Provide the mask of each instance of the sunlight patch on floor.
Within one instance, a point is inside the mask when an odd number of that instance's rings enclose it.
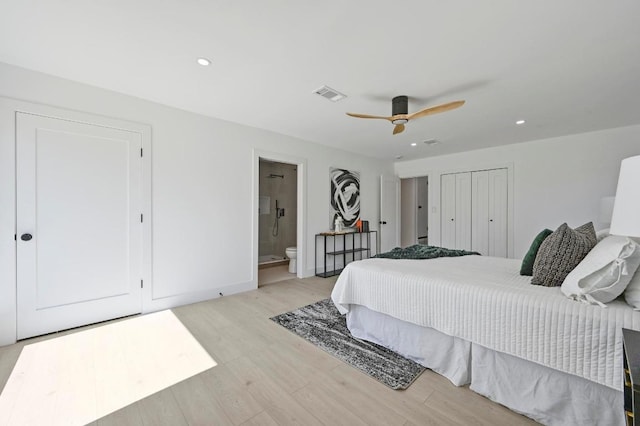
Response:
[[[84,425],[210,368],[217,365],[173,313],[167,310],[114,323],[25,346],[0,397],[0,425]]]

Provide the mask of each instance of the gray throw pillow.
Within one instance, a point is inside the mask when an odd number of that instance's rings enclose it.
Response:
[[[594,225],[590,222],[572,230],[566,223],[563,224],[543,241],[536,256],[533,268],[533,276],[531,284],[551,287],[556,286],[560,286],[566,277],[582,260],[597,243]]]

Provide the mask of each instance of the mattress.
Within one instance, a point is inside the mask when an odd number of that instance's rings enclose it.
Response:
[[[620,300],[614,301],[605,308],[573,301],[562,295],[559,287],[551,288],[529,285],[530,277],[519,276],[520,260],[475,256],[414,260],[369,259],[348,264],[337,281],[332,293],[332,299],[343,315],[354,304],[421,326],[430,327],[440,332],[504,353],[587,379],[622,391],[622,328],[640,330],[640,314]]]

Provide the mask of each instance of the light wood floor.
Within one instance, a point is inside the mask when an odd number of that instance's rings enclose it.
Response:
[[[258,286],[260,287],[264,285],[271,284],[273,283],[296,278],[296,274],[289,273],[288,268],[288,262],[287,264],[268,267],[259,269],[258,272]]]
[[[294,279],[267,285],[253,291],[177,308],[174,312],[219,365],[96,421],[94,425],[290,425],[447,425],[451,424],[506,425],[524,425],[536,423],[484,398],[465,387],[455,387],[446,379],[427,369],[406,391],[394,391],[331,356],[268,319],[273,316],[330,296],[335,279],[308,278],[303,280]],[[4,387],[23,345],[34,340],[0,348],[0,387]]]

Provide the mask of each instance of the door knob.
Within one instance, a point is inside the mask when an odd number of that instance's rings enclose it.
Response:
[[[20,237],[22,241],[28,241],[32,239],[32,235],[27,233],[23,234]]]
[[[380,221],[380,224],[384,224],[383,225],[388,223],[385,221]]]

